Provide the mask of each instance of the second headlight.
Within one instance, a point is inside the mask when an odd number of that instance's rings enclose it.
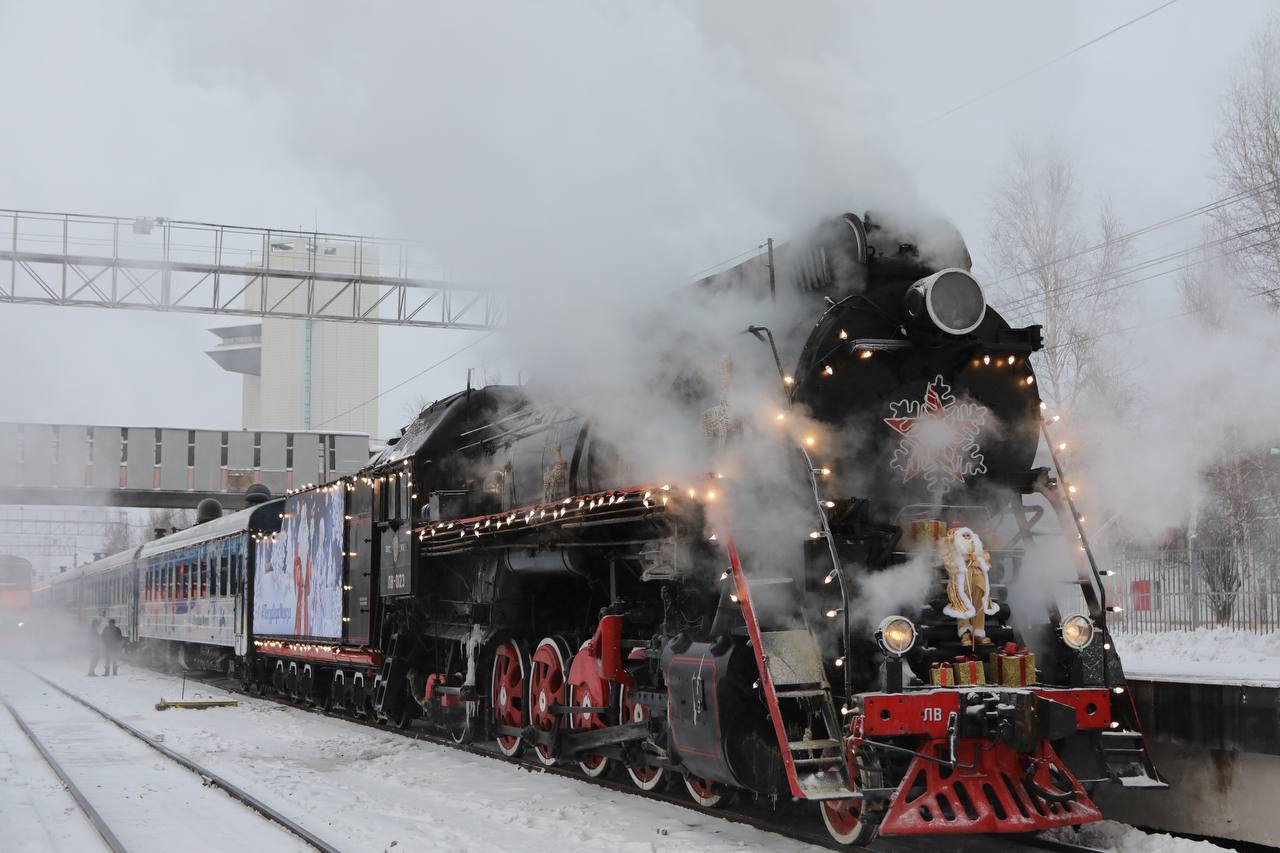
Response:
[[[903,616],[889,616],[881,622],[875,633],[875,638],[882,650],[889,654],[900,656],[906,654],[913,646],[916,640],[916,629],[912,622]]]
[[[1094,633],[1094,626],[1090,619],[1082,614],[1074,614],[1063,619],[1060,625],[1060,634],[1063,642],[1071,648],[1077,650],[1081,650],[1089,646],[1093,639]]]

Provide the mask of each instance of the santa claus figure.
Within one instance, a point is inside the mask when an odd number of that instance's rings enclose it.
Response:
[[[942,611],[957,620],[957,630],[963,645],[971,647],[992,644],[985,631],[985,618],[998,612],[999,606],[990,596],[990,567],[989,556],[977,534],[968,527],[959,527],[950,532],[943,550],[943,562],[948,575],[948,603]]]

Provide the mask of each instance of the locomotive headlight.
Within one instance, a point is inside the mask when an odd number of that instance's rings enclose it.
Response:
[[[912,622],[904,617],[895,615],[888,617],[882,621],[876,631],[875,636],[876,641],[887,654],[898,656],[906,654],[913,646],[916,640],[916,630]]]
[[[965,335],[976,329],[985,316],[986,304],[982,286],[969,272],[958,268],[948,268],[915,282],[907,291],[904,302],[904,309],[908,320],[917,325],[926,325],[950,335]]]
[[[1060,634],[1064,643],[1074,650],[1081,650],[1090,645],[1094,636],[1094,626],[1088,617],[1082,614],[1074,614],[1064,619],[1060,626]]]

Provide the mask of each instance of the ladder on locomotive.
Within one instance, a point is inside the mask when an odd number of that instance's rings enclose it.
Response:
[[[821,652],[805,616],[803,584],[797,578],[783,574],[771,574],[743,559],[732,538],[726,544],[737,594],[757,663],[760,680],[779,745],[792,796],[809,799],[841,799],[853,796],[841,730],[841,723],[825,673]],[[804,733],[793,741],[791,731]],[[825,731],[813,731],[818,723]]]

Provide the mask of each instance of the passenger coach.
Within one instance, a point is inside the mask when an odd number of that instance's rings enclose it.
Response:
[[[222,517],[215,508],[203,504],[195,526],[65,572],[33,590],[35,608],[62,614],[80,629],[94,619],[115,619],[128,643],[154,665],[232,671],[235,655],[244,655],[249,645],[248,607],[252,607],[245,578],[252,572],[256,541],[279,530],[282,501],[268,501]]]

